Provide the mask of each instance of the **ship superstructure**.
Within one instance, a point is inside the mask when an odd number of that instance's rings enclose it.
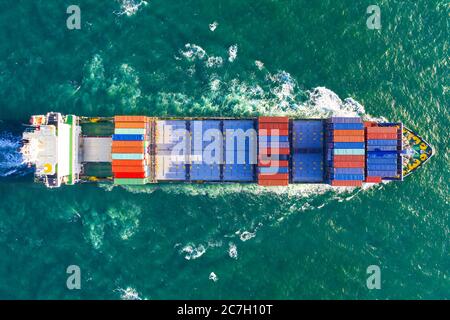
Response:
[[[332,117],[328,119],[293,119],[286,117],[263,117],[242,119],[226,118],[159,118],[142,116],[82,117],[51,112],[45,115],[31,116],[31,127],[24,132],[22,152],[26,162],[36,167],[35,178],[49,187],[58,187],[64,184],[92,181],[109,181],[118,185],[139,185],[164,182],[257,183],[262,186],[286,186],[294,183],[326,183],[335,186],[357,187],[367,183],[379,183],[386,180],[400,181],[432,157],[434,151],[429,144],[401,123],[383,123],[363,120],[359,117]]]

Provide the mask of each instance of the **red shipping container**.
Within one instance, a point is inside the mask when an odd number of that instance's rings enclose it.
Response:
[[[377,123],[372,121],[364,121],[366,122],[362,122],[364,123],[364,127],[376,127],[377,125]]]
[[[145,178],[145,172],[115,172],[114,175],[115,178]]]
[[[331,185],[334,186],[345,186],[354,187],[358,187],[362,186],[362,181],[358,180],[333,180],[332,182],[331,180]]]
[[[288,167],[289,164],[287,160],[269,160],[265,161],[259,161],[258,164],[259,167],[273,167],[271,166],[278,167]]]
[[[364,162],[365,160],[365,156],[363,155],[335,155],[333,159],[334,159],[334,162]]]
[[[334,168],[365,168],[365,162],[346,162],[342,161],[344,162],[334,162],[333,165]]]
[[[112,160],[112,166],[115,167],[125,166],[126,167],[143,167],[144,165],[144,161],[142,160]]]
[[[364,130],[334,130],[334,137],[339,136],[364,136]]]
[[[369,177],[370,176],[366,177],[365,182],[372,183],[381,183],[382,181],[382,177],[375,176]]]
[[[365,141],[365,137],[363,136],[336,136],[333,138],[333,142],[363,142]]]
[[[290,153],[290,149],[288,148],[260,148],[259,150],[259,154],[266,155],[289,155]]]
[[[258,120],[261,124],[261,122],[278,123],[289,123],[289,118],[287,117],[259,117]]]
[[[275,129],[284,130],[288,130],[289,128],[288,124],[272,123],[260,123],[258,126],[258,130],[269,129]]]
[[[368,127],[367,129],[367,133],[398,133],[398,128],[396,127]]]
[[[289,180],[289,174],[263,174],[259,173],[258,176],[258,180]]]
[[[136,167],[118,166],[114,166],[112,167],[112,171],[113,173],[120,172],[135,172],[133,173],[141,172],[145,172],[145,168],[143,167]]]
[[[258,181],[258,185],[263,186],[287,186],[289,185],[289,181],[287,180],[260,180],[262,181]]]

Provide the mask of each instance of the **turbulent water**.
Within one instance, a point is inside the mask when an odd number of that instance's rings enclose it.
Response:
[[[283,299],[377,299],[446,298],[450,297],[449,222],[449,20],[450,6],[446,0],[380,1],[382,29],[370,30],[366,27],[368,1],[257,0],[115,1],[80,0],[81,30],[67,30],[67,4],[62,1],[3,1],[0,12],[0,192],[0,298],[23,299],[192,299],[266,298]],[[157,116],[233,116],[286,115],[311,118],[340,114],[399,121],[420,134],[436,148],[436,157],[402,183],[391,183],[363,190],[337,190],[324,186],[293,186],[271,189],[250,185],[191,185],[169,184],[128,188],[86,184],[50,190],[34,183],[18,152],[21,126],[30,115],[51,111],[84,115],[143,114]],[[78,265],[81,270],[81,290],[67,290],[67,266]],[[367,266],[378,265],[381,270],[381,290],[367,289]]]

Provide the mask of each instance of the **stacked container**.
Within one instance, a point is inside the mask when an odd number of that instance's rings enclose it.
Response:
[[[361,186],[365,176],[365,144],[364,125],[359,117],[333,117],[327,120],[327,126],[326,130],[327,134],[327,176],[333,186]]]
[[[148,154],[147,150],[149,146],[150,127],[148,118],[144,116],[115,116],[115,129],[112,138],[112,170],[115,184],[128,185],[143,184],[147,183],[150,172],[150,168]]]
[[[264,186],[287,186],[289,183],[289,156],[290,152],[289,137],[289,118],[285,117],[260,117],[258,120],[258,184]]]
[[[367,145],[367,175],[366,182],[378,183],[382,181],[383,178],[395,178],[399,176],[398,169],[398,135],[399,131],[398,127],[378,126],[376,124],[366,123]]]

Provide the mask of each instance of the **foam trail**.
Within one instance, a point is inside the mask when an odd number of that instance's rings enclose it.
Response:
[[[8,132],[0,132],[0,177],[17,176],[21,176],[29,173],[23,161],[22,155],[19,151],[21,138],[12,134]]]

